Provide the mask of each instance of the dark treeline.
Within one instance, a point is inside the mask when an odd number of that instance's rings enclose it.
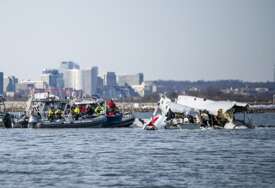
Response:
[[[157,81],[153,81],[153,83],[157,85],[160,90],[158,91],[160,92],[179,91],[177,92],[184,91],[185,91],[191,88],[197,88],[201,90],[206,90],[209,88],[217,89],[222,90],[220,89],[234,88],[232,89],[239,88],[266,88],[270,90],[271,91],[275,91],[275,83],[273,82],[246,82],[238,80],[227,80],[207,81],[200,80],[198,81],[169,81],[159,80]]]
[[[275,92],[275,82],[246,82],[238,80],[228,80],[206,81],[169,81],[159,80],[157,81],[153,81],[153,83],[157,88],[157,92],[151,95],[140,98],[129,98],[125,101],[146,102],[158,102],[160,94],[165,93],[169,98],[174,99],[179,95],[182,94],[190,95],[205,98],[216,100],[228,100],[253,103],[261,104],[265,104],[272,103],[272,99]],[[256,92],[256,88],[264,88],[268,90],[263,92]],[[234,91],[236,88],[238,92],[224,92],[225,89]]]

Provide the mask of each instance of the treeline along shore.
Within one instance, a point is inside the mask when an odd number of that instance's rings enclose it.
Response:
[[[157,105],[157,103],[147,102],[117,102],[117,105],[122,111],[127,112],[153,112]],[[27,102],[27,101],[5,101],[6,111],[11,112],[23,112],[26,110]],[[275,105],[263,105],[257,104],[259,105],[252,104],[251,106],[250,104],[249,112],[252,113],[261,113],[270,112],[275,113]]]

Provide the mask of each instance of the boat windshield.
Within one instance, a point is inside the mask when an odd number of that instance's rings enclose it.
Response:
[[[42,117],[47,117],[48,111],[51,109],[57,110],[58,109],[62,111],[65,111],[66,107],[67,107],[68,103],[67,101],[57,100],[33,100],[31,105],[31,109],[30,110],[35,112],[39,112]]]

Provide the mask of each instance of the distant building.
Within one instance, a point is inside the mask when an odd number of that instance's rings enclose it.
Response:
[[[80,69],[80,67],[77,63],[70,61],[64,61],[60,63],[60,71],[63,75],[64,84],[64,88],[70,93],[72,93],[68,91],[81,90],[83,89],[83,86],[82,79],[83,81],[82,72]],[[87,72],[85,70],[84,76],[87,76]],[[90,89],[86,87],[87,91],[88,90]]]
[[[82,84],[82,88],[84,96],[85,95],[91,96],[92,94],[92,70],[90,69],[86,70],[81,70]]]
[[[46,92],[48,87],[48,86],[45,82],[41,81],[36,81],[28,80],[24,81],[24,80],[18,83],[16,87],[16,95],[20,96],[21,97],[27,97],[35,93],[40,92]]]
[[[103,94],[104,98],[108,99],[117,98],[118,98],[119,94],[119,93],[116,87],[110,86],[104,86]]]
[[[255,91],[258,93],[264,93],[269,92],[269,89],[267,88],[255,88]]]
[[[92,67],[91,72],[91,93],[92,95],[97,94],[97,91],[99,87],[98,84],[99,84],[98,81],[98,67],[94,66],[96,67]]]
[[[19,82],[16,89],[23,89],[21,88],[25,89],[23,88],[30,89],[47,89],[48,85],[43,81],[39,81],[27,80],[23,80]]]
[[[68,70],[64,71],[63,75],[64,81],[64,87],[66,88],[70,88],[76,90],[82,90],[82,79],[81,70],[77,69],[70,69],[72,70]]]
[[[48,87],[51,88],[64,88],[64,85],[63,74],[61,73],[56,69],[45,69],[42,71],[41,80],[42,81],[46,83],[47,83]]]
[[[136,93],[138,93],[139,96],[144,97],[145,95],[145,87],[144,86],[146,85],[142,84],[140,85],[132,85],[131,87],[133,88]]]
[[[64,61],[60,63],[60,69],[62,73],[64,70],[73,69],[80,69],[80,66],[77,64],[71,61]]]
[[[4,73],[2,72],[0,72],[0,96],[3,96],[4,80]]]
[[[15,93],[16,91],[16,86],[18,83],[18,79],[16,77],[12,76],[7,76],[9,77],[4,78],[4,92],[7,93],[7,92],[11,93]]]
[[[132,85],[141,85],[144,81],[144,74],[142,73],[137,73],[139,74],[131,75],[123,75],[118,77],[118,83],[120,86],[124,86],[125,84]]]
[[[105,85],[109,87],[113,87],[117,86],[116,76],[115,72],[107,72],[107,74],[105,76]]]
[[[96,94],[102,95],[103,93],[104,85],[104,81],[101,77],[97,77],[97,85]]]
[[[144,81],[145,89],[145,91],[146,95],[150,95],[157,92],[158,90],[157,89],[157,85],[153,82],[155,81]]]
[[[149,96],[153,94],[154,92],[155,94],[154,85],[152,83],[148,82],[143,82],[142,84],[138,85],[133,85],[131,86],[136,93],[140,96],[143,97],[145,96]]]
[[[275,83],[275,65],[274,63],[273,70],[273,80]]]
[[[104,86],[103,92],[102,95],[105,99],[112,99],[110,98],[117,99],[121,99],[129,97],[137,97],[138,95],[134,90],[132,87],[128,86]]]

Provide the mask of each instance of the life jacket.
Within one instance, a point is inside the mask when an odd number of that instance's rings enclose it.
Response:
[[[98,105],[95,110],[96,114],[98,115],[102,113],[103,109],[100,105]]]
[[[115,112],[109,112],[108,111],[107,116],[111,117],[114,117],[115,116]]]
[[[48,112],[48,116],[53,116],[54,114],[54,112],[51,108]]]
[[[55,112],[55,115],[61,115],[62,114],[61,110],[57,109]]]
[[[115,102],[114,104],[113,100],[110,100],[107,102],[108,108],[113,109],[117,108],[116,107]]]
[[[86,113],[87,112],[85,106],[81,106],[80,109],[81,114],[82,113]]]
[[[80,108],[78,107],[77,106],[74,110],[75,115],[76,114],[80,114]]]

